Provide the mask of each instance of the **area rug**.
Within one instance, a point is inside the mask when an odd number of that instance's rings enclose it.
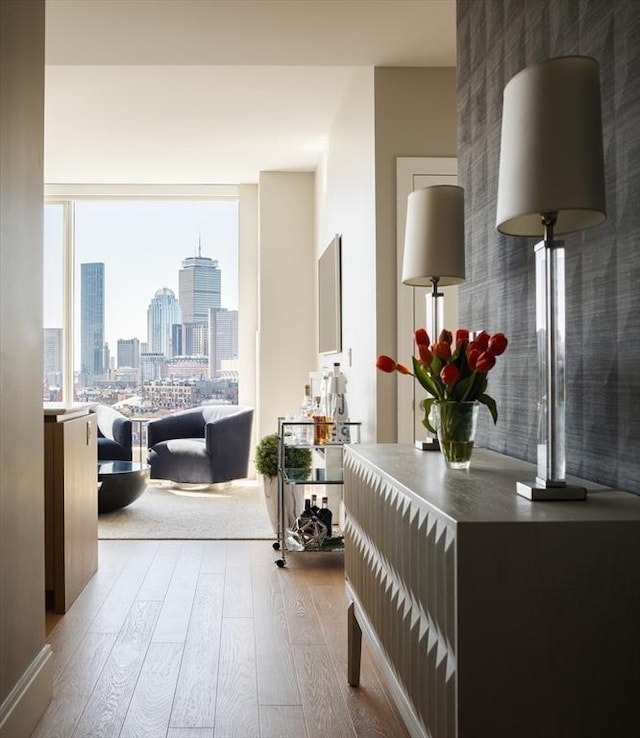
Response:
[[[115,512],[98,515],[98,539],[211,539],[215,540],[234,539],[273,539],[274,535],[266,509],[262,484],[252,480],[243,480],[225,485],[183,489],[156,483],[150,484],[145,492],[132,504]]]

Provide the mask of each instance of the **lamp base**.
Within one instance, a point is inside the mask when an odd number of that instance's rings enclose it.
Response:
[[[532,501],[567,501],[586,500],[587,496],[587,489],[582,487],[563,483],[557,484],[549,483],[542,479],[537,478],[532,482],[516,482],[516,490],[518,494]]]
[[[440,451],[440,445],[438,439],[435,437],[427,437],[426,439],[419,441],[415,441],[415,446],[418,450],[427,451]]]

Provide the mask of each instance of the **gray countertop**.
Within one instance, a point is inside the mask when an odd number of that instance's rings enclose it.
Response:
[[[587,501],[530,501],[516,493],[516,481],[533,481],[536,469],[534,465],[481,448],[474,449],[470,470],[463,471],[446,469],[443,456],[439,452],[421,451],[410,445],[394,444],[355,444],[346,447],[346,469],[351,462],[363,463],[415,501],[426,505],[433,511],[457,524],[474,523],[521,523],[542,522],[575,523],[602,521],[640,521],[640,496],[609,488],[573,477],[567,477],[567,482],[587,487]]]

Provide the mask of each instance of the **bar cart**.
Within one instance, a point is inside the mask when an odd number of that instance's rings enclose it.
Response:
[[[306,421],[278,419],[278,447],[277,540],[272,547],[282,554],[275,562],[278,567],[286,566],[286,553],[339,551],[344,549],[344,538],[341,527],[342,509],[343,451],[346,444],[360,443],[360,422]],[[311,455],[311,474],[301,473],[299,469],[287,466],[287,449],[308,449]],[[320,492],[325,501],[324,508],[310,507],[310,498],[304,499],[305,487],[310,487],[314,495]],[[339,489],[339,506],[334,512],[329,510],[326,501],[329,496],[326,488]]]

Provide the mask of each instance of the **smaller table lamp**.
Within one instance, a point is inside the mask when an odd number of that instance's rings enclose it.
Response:
[[[413,191],[408,197],[403,261],[402,282],[411,286],[432,287],[431,292],[426,295],[426,327],[432,342],[436,342],[443,327],[443,293],[438,291],[438,286],[449,286],[463,282],[465,278],[464,189],[454,185],[436,185]],[[438,439],[428,436],[425,441],[416,441],[416,446],[423,450],[439,450]]]

